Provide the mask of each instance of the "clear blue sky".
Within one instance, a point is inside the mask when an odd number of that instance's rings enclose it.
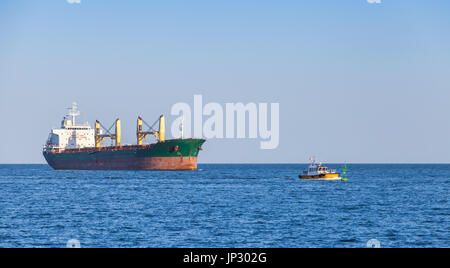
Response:
[[[169,114],[171,106],[177,102],[193,102],[193,94],[203,94],[205,102],[280,102],[281,134],[279,149],[271,151],[261,151],[257,140],[211,140],[205,146],[199,162],[306,162],[310,154],[328,162],[450,162],[450,1],[396,0],[382,0],[382,4],[369,4],[367,0],[279,1],[253,0],[181,1],[81,0],[81,4],[70,4],[65,0],[32,1],[18,0],[1,0],[0,8],[0,163],[44,163],[41,150],[51,127],[57,127],[71,101],[78,101],[82,113],[81,120],[93,123],[97,118],[109,126],[117,115],[122,119],[125,142],[135,142],[135,121],[138,114],[153,122],[160,113]]]

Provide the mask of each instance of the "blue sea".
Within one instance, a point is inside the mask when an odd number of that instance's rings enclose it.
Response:
[[[372,239],[379,241],[381,247],[450,247],[450,211],[449,207],[450,179],[450,165],[349,165],[349,182],[303,181],[296,178],[308,165],[199,165],[199,171],[189,172],[108,171],[54,171],[46,165],[0,165],[0,247],[66,247],[67,240],[76,239],[84,247],[316,247],[366,247],[368,241]],[[342,165],[329,165],[339,169]]]

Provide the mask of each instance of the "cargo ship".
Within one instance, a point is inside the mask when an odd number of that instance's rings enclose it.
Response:
[[[69,114],[64,117],[61,123],[61,129],[52,129],[43,150],[43,155],[49,165],[56,170],[196,170],[198,155],[205,141],[204,139],[186,139],[182,137],[178,139],[165,140],[165,119],[163,115],[150,127],[142,118],[138,116],[136,133],[137,145],[121,145],[121,119],[116,119],[114,124],[109,128],[104,128],[100,122],[96,120],[94,129],[87,123],[80,125],[76,125],[76,117],[80,115],[77,104],[73,103]],[[143,144],[147,137],[155,137],[155,143]],[[111,146],[102,146],[106,138],[111,140]],[[148,126],[149,131],[143,131],[143,124]],[[159,130],[153,129],[159,122]],[[115,131],[111,132],[114,127]]]

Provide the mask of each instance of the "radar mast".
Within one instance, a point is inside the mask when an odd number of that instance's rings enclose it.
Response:
[[[75,102],[72,103],[72,108],[67,108],[70,109],[70,113],[69,114],[72,118],[72,125],[75,126],[76,126],[76,116],[79,116],[80,114],[80,112],[78,110],[78,104]]]

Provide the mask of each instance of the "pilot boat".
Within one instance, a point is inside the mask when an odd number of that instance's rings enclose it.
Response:
[[[316,163],[315,159],[311,159],[311,163],[308,169],[303,174],[299,175],[300,180],[301,179],[308,180],[329,181],[337,181],[342,179],[340,175],[336,170],[332,170],[325,166],[321,163]]]

